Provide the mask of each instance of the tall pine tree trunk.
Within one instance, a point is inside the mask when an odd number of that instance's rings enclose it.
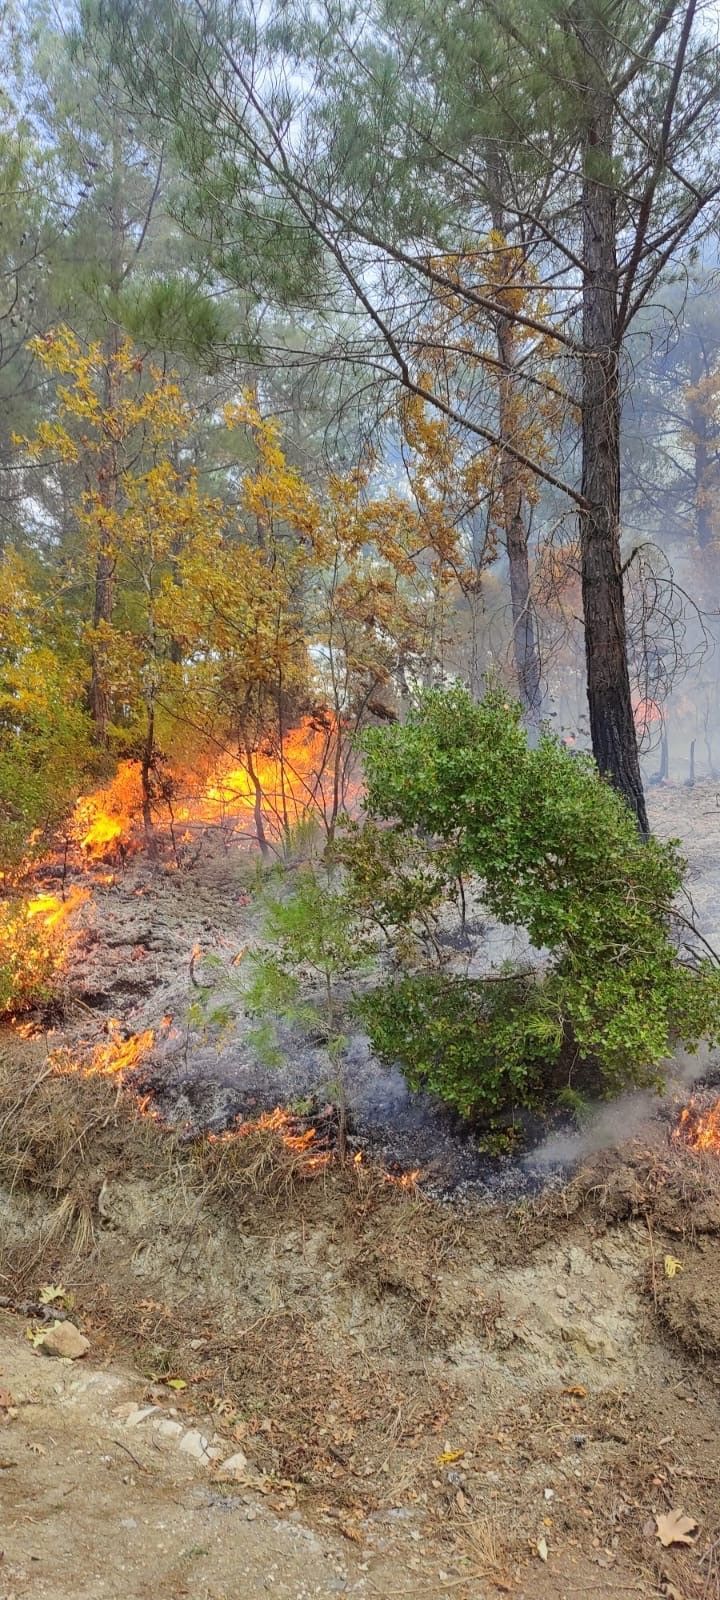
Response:
[[[501,459],[501,489],[504,532],[509,568],[514,661],[519,691],[528,727],[535,730],[539,727],[541,707],[541,668],[538,633],[531,593],[526,503],[518,478],[518,467],[507,452]],[[498,357],[503,368],[499,381],[499,432],[503,440],[512,438],[515,412],[513,391],[514,341],[511,327],[506,318],[499,318],[497,334]]]
[[[599,768],[625,797],[644,835],[649,832],[643,791],[627,661],[626,626],[620,546],[620,399],[617,313],[616,204],[612,171],[613,137],[612,100],[602,75],[602,43],[593,34],[584,159],[583,204],[583,259],[582,492],[588,508],[580,512],[581,563],[589,711],[593,752]]]
[[[516,512],[506,520],[506,536],[509,570],[515,667],[527,724],[532,730],[539,727],[542,701],[540,660],[536,621],[531,597],[527,529],[522,513],[522,505],[519,501]]]
[[[535,730],[539,727],[541,707],[541,666],[537,623],[531,596],[526,500],[518,476],[518,465],[506,451],[500,462],[503,529],[509,568],[514,663],[520,697],[528,727]],[[501,368],[498,383],[498,431],[502,441],[512,441],[515,431],[517,377],[513,374],[516,363],[515,337],[511,321],[505,315],[497,318],[496,340],[497,356]],[[497,145],[491,142],[488,147],[486,163],[491,200],[491,218],[494,233],[504,239],[506,222],[503,200],[500,157]],[[515,271],[514,258],[509,256],[508,277]]]
[[[96,555],[93,616],[94,635],[91,652],[90,708],[97,743],[107,745],[110,710],[103,633],[111,624],[114,605],[115,556],[110,541],[105,536]],[[106,376],[104,401],[107,414],[111,417],[117,404],[117,357],[120,346],[121,332],[117,319],[116,301],[122,285],[124,232],[122,146],[120,119],[116,112],[113,124],[111,189],[111,230],[109,280],[110,296],[110,320],[105,345]],[[119,482],[119,463],[116,443],[109,433],[102,461],[99,488],[104,508],[111,513],[117,502]]]

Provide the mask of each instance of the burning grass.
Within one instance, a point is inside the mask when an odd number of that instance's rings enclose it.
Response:
[[[0,906],[0,1015],[9,1016],[52,1004],[58,997],[71,954],[78,937],[75,915],[89,899],[89,890],[74,885],[63,899],[50,892],[6,902]]]
[[[359,783],[335,720],[329,715],[304,718],[296,728],[287,731],[280,746],[269,740],[236,762],[227,756],[202,778],[176,770],[164,772],[161,783],[151,776],[151,812],[156,828],[170,831],[176,853],[180,844],[189,844],[198,830],[219,829],[224,837],[256,838],[262,844],[285,839],[306,820],[324,821],[357,798]],[[140,762],[127,760],[120,763],[112,780],[76,802],[68,834],[88,864],[125,857],[142,846],[143,791]]]
[[[184,1141],[150,1116],[117,1074],[73,1068],[65,1056],[41,1059],[37,1043],[30,1043],[20,1059],[0,1058],[0,1185],[12,1206],[26,1206],[26,1237],[3,1255],[4,1282],[18,1298],[46,1280],[67,1284],[96,1327],[126,1341],[149,1375],[179,1374],[205,1402],[249,1419],[266,1420],[251,1453],[265,1471],[321,1489],[331,1483],[341,1504],[380,1504],[388,1491],[387,1460],[393,1454],[393,1502],[440,1450],[439,1436],[451,1392],[442,1379],[407,1376],[400,1348],[427,1332],[440,1231],[444,1239],[449,1221],[419,1196],[409,1196],[369,1162],[316,1162],[316,1136],[279,1113],[243,1125],[226,1137]],[[352,1294],[373,1309],[392,1277],[397,1291],[404,1269],[417,1287],[424,1270],[426,1289],[415,1316],[393,1296],[398,1370],[381,1374],[360,1350],[349,1356],[344,1332],[334,1324],[333,1293],[305,1256],[305,1227],[316,1237],[337,1238],[334,1272],[345,1273],[343,1239],[353,1260]],[[286,1291],[278,1298],[278,1286],[285,1272]]]
[[[57,1049],[51,1053],[52,1069],[56,1074],[66,1076],[79,1075],[86,1078],[99,1076],[119,1078],[141,1065],[150,1053],[155,1040],[154,1030],[148,1029],[136,1034],[126,1035],[118,1021],[113,1019],[107,1023],[108,1038],[88,1050]]]
[[[142,809],[142,786],[140,763],[133,761],[123,761],[108,784],[79,799],[76,804],[70,826],[70,836],[89,861],[101,861],[111,854],[126,854],[135,843],[135,828]]]
[[[7,1212],[26,1207],[26,1235],[4,1254],[2,1292],[36,1297],[40,1285],[61,1282],[75,1298],[74,1314],[91,1335],[96,1358],[114,1347],[129,1353],[154,1386],[171,1378],[185,1387],[166,1391],[181,1416],[236,1439],[268,1493],[301,1498],[353,1540],[363,1537],[363,1519],[374,1512],[421,1517],[438,1564],[507,1587],[507,1567],[534,1550],[541,1518],[555,1514],[542,1489],[556,1483],[560,1515],[549,1536],[553,1556],[563,1539],[608,1544],[611,1508],[620,1500],[641,1510],[621,1532],[640,1562],[648,1555],[638,1530],[657,1497],[657,1463],[668,1461],[667,1435],[685,1476],[687,1460],[672,1431],[695,1414],[679,1401],[671,1418],[655,1409],[673,1398],[673,1382],[658,1381],[658,1346],[637,1369],[639,1389],[633,1396],[631,1339],[609,1381],[600,1356],[587,1355],[594,1381],[587,1378],[576,1348],[557,1332],[556,1369],[549,1364],[559,1309],[554,1295],[573,1241],[590,1261],[597,1230],[600,1172],[555,1219],[539,1256],[537,1286],[528,1289],[526,1268],[507,1281],[506,1239],[498,1213],[461,1214],[392,1183],[370,1161],[330,1161],[308,1173],[302,1166],[324,1131],[322,1122],[311,1139],[303,1119],[271,1114],[214,1139],[183,1141],[145,1114],[120,1073],[71,1069],[41,1056],[37,1042],[18,1043],[17,1055],[0,1060],[0,1182],[12,1199]],[[704,1159],[675,1146],[634,1167],[640,1208],[652,1182],[658,1195],[683,1162],[694,1183]],[[617,1243],[618,1305],[643,1261],[642,1239],[633,1227]],[[577,1275],[574,1290],[594,1295],[591,1306],[570,1313],[593,1337],[593,1313],[613,1281],[607,1266],[601,1288]],[[496,1501],[501,1532],[466,1543]],[[705,1502],[694,1484],[691,1509],[701,1520]],[[584,1438],[583,1476],[577,1476],[577,1434]],[[525,1261],[532,1258],[533,1240],[524,1228]],[[678,1358],[666,1356],[674,1383]],[[707,1443],[698,1457],[707,1473]]]
[[[682,1111],[673,1137],[683,1141],[693,1150],[700,1153],[711,1153],[720,1157],[720,1097],[708,1106],[696,1100],[691,1101]]]
[[[42,1201],[38,1236],[31,1239],[27,1259],[16,1263],[23,1277],[36,1261],[65,1248],[75,1251],[89,1248],[101,1217],[100,1199],[104,1186],[121,1172],[160,1174],[174,1161],[175,1139],[166,1129],[161,1133],[154,1119],[144,1116],[136,1098],[109,1076],[68,1070],[68,1064],[54,1055],[42,1057],[30,1048],[20,1062],[8,1052],[0,1058],[0,1184],[10,1198],[24,1192],[33,1201]]]

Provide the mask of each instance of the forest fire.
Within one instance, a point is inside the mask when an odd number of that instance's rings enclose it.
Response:
[[[107,1040],[94,1047],[88,1055],[80,1055],[65,1049],[53,1052],[53,1070],[60,1075],[78,1073],[86,1077],[109,1076],[120,1077],[137,1067],[147,1056],[155,1041],[155,1030],[149,1029],[127,1036],[123,1035],[120,1023],[113,1020],[108,1025],[109,1032]]]
[[[78,907],[89,899],[89,891],[81,886],[73,885],[63,899],[53,893],[40,893],[27,902],[25,908],[25,916],[31,922],[36,921],[48,930],[58,930],[66,924]]]
[[[327,819],[335,808],[349,805],[357,795],[359,786],[350,769],[347,752],[343,753],[336,720],[328,716],[322,720],[307,717],[285,735],[281,745],[261,745],[238,763],[229,763],[213,774],[195,805],[190,804],[182,814],[190,821],[218,822],[233,817],[251,819],[271,837],[277,837],[304,818],[313,814]]]
[[[41,892],[28,899],[7,900],[0,907],[0,970],[4,975],[4,982],[0,984],[0,1013],[11,1017],[49,1005],[57,994],[61,978],[67,970],[71,953],[78,936],[72,920],[74,914],[89,898],[88,889],[74,885],[63,898],[53,893]]]
[[[114,777],[107,785],[78,800],[72,818],[71,835],[88,860],[100,861],[113,851],[129,849],[136,820],[140,813],[142,801],[140,766],[137,762],[125,761],[120,764]]]
[[[314,1173],[324,1170],[331,1163],[332,1151],[327,1147],[326,1138],[314,1125],[303,1126],[301,1119],[283,1107],[276,1107],[273,1111],[264,1113],[255,1119],[238,1118],[233,1127],[222,1133],[209,1135],[209,1142],[216,1145],[233,1143],[258,1133],[278,1135],[283,1146],[301,1159],[303,1170]]]
[[[186,830],[186,843],[192,830],[217,828],[227,835],[256,838],[260,844],[279,839],[307,816],[328,822],[357,798],[360,784],[334,718],[306,718],[284,735],[281,744],[261,744],[236,762],[228,757],[198,783],[170,771],[160,794],[156,783],[150,805],[153,825],[160,833],[171,824],[178,824]],[[128,760],[121,762],[114,777],[106,785],[77,800],[69,833],[88,864],[126,855],[140,846],[143,798],[140,762]]]
[[[674,1132],[674,1137],[682,1140],[696,1152],[709,1152],[720,1155],[720,1096],[714,1103],[704,1109],[694,1102],[683,1108]]]

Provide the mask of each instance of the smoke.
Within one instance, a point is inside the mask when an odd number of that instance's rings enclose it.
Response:
[[[527,1157],[524,1164],[526,1169],[570,1167],[589,1155],[615,1148],[648,1130],[648,1125],[660,1117],[667,1117],[676,1101],[684,1101],[694,1085],[708,1077],[716,1076],[720,1067],[720,1054],[703,1045],[693,1054],[679,1049],[668,1064],[664,1088],[659,1093],[651,1090],[630,1092],[590,1112],[581,1128],[576,1131],[553,1133]]]

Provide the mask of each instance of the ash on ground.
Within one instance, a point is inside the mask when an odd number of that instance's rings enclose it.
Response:
[[[263,909],[254,891],[256,862],[245,850],[212,848],[187,871],[170,870],[138,857],[108,881],[108,873],[97,874],[71,981],[84,1009],[70,1015],[55,1042],[80,1049],[113,1020],[129,1033],[153,1028],[157,1034],[152,1056],[140,1073],[142,1087],[151,1092],[160,1115],[188,1132],[221,1131],[238,1119],[252,1119],[280,1105],[317,1117],[337,1098],[336,1071],[321,1044],[287,1029],[281,1037],[281,1066],[262,1065],[248,1036],[252,1028],[239,999],[228,1027],[205,1030],[192,1020],[193,968],[199,950],[229,968],[240,953],[262,937]],[[679,1058],[671,1067],[666,1095],[633,1094],[597,1110],[583,1129],[525,1116],[516,1128],[518,1153],[493,1158],[462,1121],[427,1095],[411,1091],[399,1069],[387,1069],[374,1056],[364,1034],[349,1037],[342,1070],[351,1145],[377,1157],[390,1171],[420,1170],[422,1183],[436,1193],[510,1199],[563,1179],[587,1153],[618,1144],[673,1106],[699,1076],[716,1076],[717,1066],[705,1058]],[[667,785],[650,791],[651,822],[662,837],[681,837],[689,865],[688,882],[700,927],[712,941],[720,905],[720,798],[714,784],[704,782],[692,790]],[[489,966],[498,966],[508,955],[523,958],[529,949],[522,936],[486,925],[484,945]]]

